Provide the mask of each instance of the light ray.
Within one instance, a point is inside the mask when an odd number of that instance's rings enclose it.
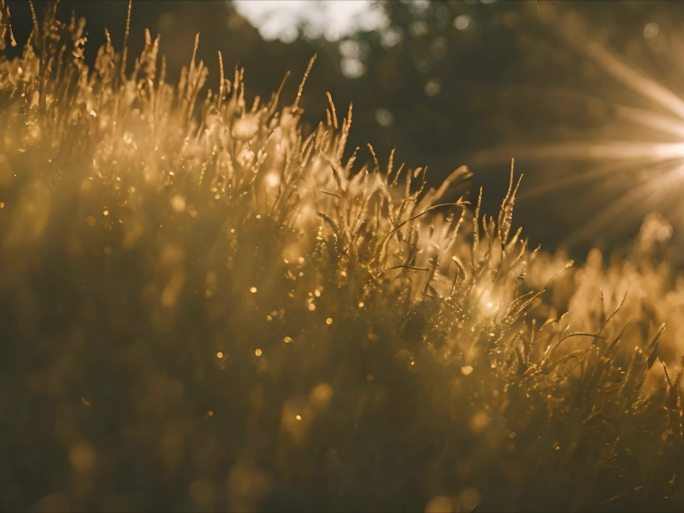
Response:
[[[589,131],[582,138],[570,141],[499,147],[473,156],[473,165],[491,165],[515,156],[522,161],[544,163],[551,170],[544,180],[521,198],[530,198],[571,187],[584,186],[572,207],[577,209],[579,200],[585,212],[584,217],[576,224],[578,228],[564,240],[570,245],[587,240],[610,227],[613,232],[641,218],[650,210],[658,210],[669,218],[670,222],[684,227],[684,205],[674,200],[684,194],[684,99],[669,88],[590,38],[578,20],[570,12],[546,4],[542,14],[561,39],[590,61],[598,65],[608,78],[627,91],[635,93],[633,105],[611,102],[609,98],[584,97],[584,101],[609,106],[612,117],[605,122],[620,120],[620,125],[616,124],[610,138],[598,138]],[[583,171],[558,175],[557,169],[575,169],[584,165]],[[610,126],[606,125],[600,128],[604,134]],[[592,202],[594,209],[588,207]]]
[[[649,77],[636,68],[629,65],[605,48],[590,38],[576,20],[568,19],[567,23],[557,24],[560,34],[565,41],[589,57],[602,67],[608,74],[625,86],[641,95],[644,99],[649,99],[659,104],[669,112],[673,113],[684,119],[684,100],[668,88]],[[546,14],[550,14],[553,9],[549,9]]]
[[[644,109],[621,105],[615,106],[616,113],[623,119],[632,123],[673,136],[684,138],[684,124],[682,121],[657,113]]]
[[[615,174],[624,171],[630,171],[630,167],[636,163],[627,163],[623,161],[611,161],[600,166],[583,170],[583,171],[556,178],[551,179],[539,184],[530,187],[520,195],[521,200],[531,199],[559,189],[563,189],[584,184],[613,178]],[[641,160],[641,166],[647,165],[649,162]]]

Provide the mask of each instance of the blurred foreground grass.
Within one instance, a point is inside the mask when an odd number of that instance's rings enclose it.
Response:
[[[0,510],[352,510],[413,511],[592,510],[684,510],[684,471],[680,363],[684,285],[668,264],[669,225],[655,217],[647,219],[631,253],[604,261],[596,250],[576,269],[561,256],[529,250],[511,222],[517,187],[514,177],[495,220],[461,198],[469,173],[460,167],[436,190],[424,185],[424,170],[408,170],[370,154],[367,164],[355,164],[357,153],[344,150],[352,112],[342,119],[331,100],[327,119],[307,135],[300,128],[299,94],[292,104],[281,108],[278,96],[247,103],[240,69],[203,96],[206,67],[193,59],[176,85],[168,83],[152,37],[138,58],[104,45],[92,70],[83,63],[82,22],[56,20],[54,5],[36,26],[20,60],[0,59],[0,419]]]

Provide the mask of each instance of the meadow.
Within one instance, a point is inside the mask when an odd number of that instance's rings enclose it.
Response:
[[[672,226],[650,214],[629,251],[610,255],[593,250],[576,265],[563,254],[530,247],[513,216],[522,176],[511,166],[509,187],[495,216],[481,212],[482,191],[470,191],[468,167],[458,167],[438,186],[429,186],[425,168],[410,169],[368,147],[348,148],[353,108],[337,109],[331,93],[326,118],[315,127],[303,127],[301,100],[314,59],[293,72],[300,84],[295,98],[282,98],[277,83],[271,98],[252,98],[244,87],[244,71],[217,58],[221,81],[207,85],[207,66],[193,57],[176,84],[168,80],[157,40],[149,34],[139,56],[109,42],[99,49],[94,67],[84,63],[84,20],[58,16],[56,3],[38,20],[20,58],[8,59],[3,50],[13,39],[3,2],[0,28],[0,509],[8,511],[637,511],[684,510],[684,439],[681,395],[684,282],[671,261]]]

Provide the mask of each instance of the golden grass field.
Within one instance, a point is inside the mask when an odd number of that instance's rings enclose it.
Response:
[[[353,109],[337,111],[331,97],[327,117],[311,131],[302,130],[300,101],[307,70],[295,98],[249,98],[240,68],[216,84],[205,84],[206,66],[193,57],[178,83],[169,83],[154,38],[137,57],[107,44],[99,50],[94,68],[83,63],[83,26],[77,19],[59,21],[52,10],[36,26],[19,59],[0,58],[0,501],[2,511],[223,511],[682,511],[684,507],[684,448],[681,388],[684,282],[670,263],[671,226],[655,215],[647,217],[630,253],[613,256],[594,251],[576,265],[564,256],[529,247],[512,214],[521,182],[514,169],[497,217],[482,215],[477,191],[468,191],[468,168],[458,167],[440,187],[428,186],[422,169],[408,169],[368,148],[346,147]],[[4,18],[2,45],[10,35]]]

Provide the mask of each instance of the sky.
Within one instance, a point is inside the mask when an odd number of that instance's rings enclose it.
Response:
[[[289,43],[297,38],[299,26],[303,29],[305,34],[310,37],[322,36],[331,41],[336,41],[358,30],[365,31],[376,30],[386,25],[386,19],[382,10],[373,4],[372,0],[321,0],[316,2],[309,0],[235,0],[234,5],[238,11],[242,15],[259,30],[261,36],[269,40],[280,39]]]

